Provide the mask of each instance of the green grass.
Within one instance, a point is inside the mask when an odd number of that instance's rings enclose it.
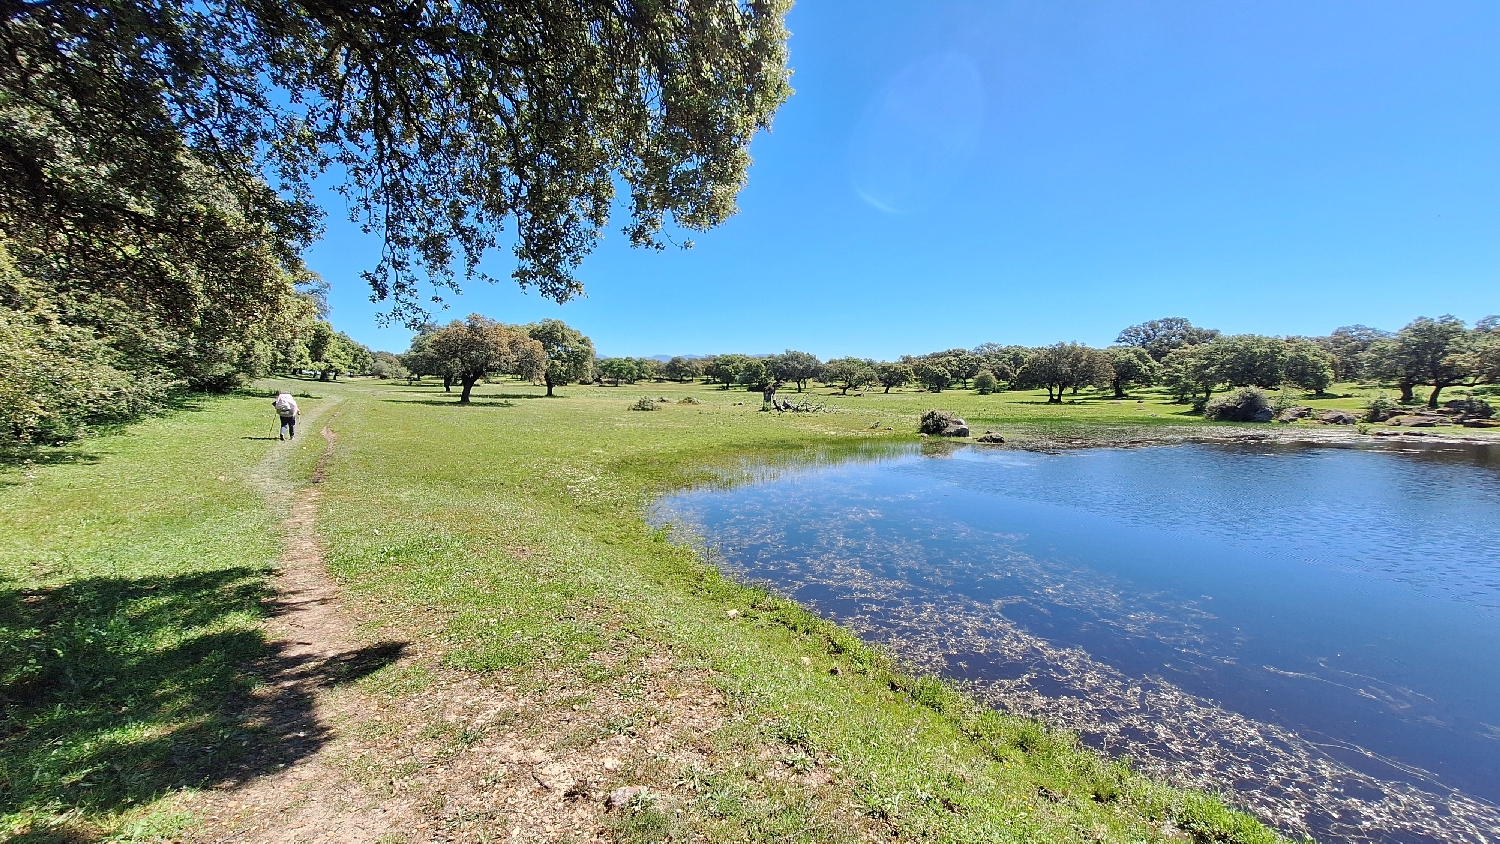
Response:
[[[290,488],[320,446],[305,440],[264,461],[275,435],[262,400],[202,399],[186,410],[48,455],[47,465],[10,465],[0,472],[0,498],[6,518],[0,529],[0,700],[5,712],[0,747],[0,832],[28,841],[73,840],[106,831],[128,838],[153,839],[171,818],[152,809],[163,795],[216,782],[234,782],[288,760],[252,722],[250,693],[267,674],[288,668],[266,644],[260,625],[268,610],[268,574],[280,550],[277,510],[266,505],[263,490]]]
[[[619,839],[838,840],[817,831],[826,807],[752,775],[755,766],[831,765],[863,812],[906,838],[937,841],[1158,841],[1165,819],[1203,840],[1274,842],[1274,834],[1210,798],[1160,787],[1036,724],[988,711],[940,681],[909,677],[847,633],[762,590],[736,585],[641,518],[652,497],[749,461],[835,453],[890,439],[913,440],[919,413],[934,406],[957,411],[975,428],[1023,438],[1070,432],[1207,424],[1154,394],[1124,402],[1087,395],[1075,404],[1047,406],[1038,394],[899,393],[840,397],[817,391],[828,413],[761,414],[758,394],[692,385],[563,388],[553,400],[527,384],[480,387],[472,406],[460,407],[437,386],[359,382],[294,386],[310,418],[337,400],[339,445],[329,466],[318,523],[329,548],[329,565],[371,638],[419,635],[441,653],[440,668],[541,685],[563,676],[585,688],[620,689],[621,675],[592,656],[610,648],[668,655],[680,672],[707,672],[738,715],[717,740],[751,760],[747,768],[672,772],[694,796],[679,815],[648,804],[619,819]],[[282,747],[250,722],[249,696],[270,672],[289,671],[263,637],[269,569],[279,550],[279,508],[264,501],[307,477],[323,443],[312,436],[284,445],[263,441],[275,423],[263,397],[216,399],[32,464],[1,469],[0,636],[6,716],[0,747],[0,829],[30,841],[152,836],[190,822],[172,815],[171,794],[253,777],[317,746]],[[426,681],[408,669],[373,673],[366,687],[394,696],[417,693]],[[672,399],[650,414],[629,409],[643,394]],[[478,737],[452,736],[455,752]]]

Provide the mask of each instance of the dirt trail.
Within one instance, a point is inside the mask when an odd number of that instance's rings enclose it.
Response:
[[[475,675],[442,667],[442,642],[430,639],[434,618],[364,618],[378,608],[343,604],[338,585],[329,577],[316,523],[325,475],[338,444],[334,406],[324,406],[308,426],[327,414],[320,431],[327,445],[309,484],[299,490],[283,479],[288,450],[278,448],[253,475],[272,506],[289,508],[283,526],[286,540],[267,632],[274,655],[260,670],[267,683],[252,708],[267,740],[249,775],[196,793],[182,803],[198,820],[177,840],[196,842],[575,842],[615,841],[608,795],[620,787],[645,786],[669,813],[693,797],[677,781],[684,766],[731,767],[711,737],[735,717],[705,673],[677,669],[669,653],[605,652],[595,655],[603,665],[630,665],[624,687],[582,680],[566,671],[520,692],[505,675]],[[785,789],[816,799],[847,803],[821,768],[805,774],[777,774]],[[364,642],[358,624],[373,620],[397,627],[411,642]],[[880,837],[857,810],[836,810],[847,838]],[[398,690],[371,688],[352,682],[388,665],[396,673]]]
[[[266,758],[294,760],[264,765],[261,775],[239,785],[207,791],[188,801],[188,808],[204,822],[188,832],[187,840],[263,842],[374,841],[392,826],[374,807],[333,799],[340,778],[330,765],[330,753],[354,696],[339,693],[336,686],[364,666],[379,667],[402,650],[390,642],[360,648],[351,621],[340,611],[338,588],[326,571],[321,541],[315,527],[326,471],[338,441],[332,426],[338,415],[337,400],[303,422],[309,428],[325,415],[329,419],[319,428],[325,447],[308,485],[298,490],[285,479],[286,448],[275,449],[251,475],[272,506],[291,506],[282,526],[286,547],[279,561],[272,615],[265,628],[277,666],[295,666],[294,670],[263,671],[269,681],[258,697],[259,724],[278,746]]]

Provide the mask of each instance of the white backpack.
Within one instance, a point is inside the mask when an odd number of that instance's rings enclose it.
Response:
[[[281,394],[273,401],[273,406],[281,416],[289,416],[294,413],[295,403],[289,394]]]

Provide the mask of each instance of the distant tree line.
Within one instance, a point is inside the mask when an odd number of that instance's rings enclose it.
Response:
[[[971,349],[957,348],[885,361],[848,357],[822,361],[810,353],[794,351],[768,356],[725,354],[697,358],[675,357],[665,362],[650,359],[606,358],[594,364],[600,383],[703,380],[725,389],[739,386],[753,391],[790,384],[801,392],[814,380],[841,391],[917,387],[934,393],[956,387],[985,394],[1006,390],[1046,389],[1049,402],[1058,403],[1083,388],[1107,389],[1115,398],[1124,398],[1132,388],[1157,386],[1169,390],[1181,401],[1204,405],[1218,391],[1242,387],[1276,388],[1291,387],[1322,395],[1335,380],[1384,384],[1399,390],[1402,403],[1413,403],[1417,387],[1430,388],[1426,402],[1435,407],[1444,388],[1500,382],[1500,320],[1490,316],[1470,327],[1451,315],[1433,319],[1422,316],[1395,333],[1353,325],[1320,337],[1281,337],[1249,334],[1227,335],[1174,316],[1125,327],[1107,349],[1068,342],[1039,347],[987,343]]]

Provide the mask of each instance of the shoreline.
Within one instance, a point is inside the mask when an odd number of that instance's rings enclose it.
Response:
[[[1200,444],[1249,444],[1264,443],[1334,447],[1378,447],[1392,445],[1472,446],[1500,446],[1500,436],[1480,436],[1436,433],[1431,430],[1413,431],[1382,427],[1378,432],[1361,433],[1355,426],[1321,425],[1316,427],[1265,423],[1236,423],[1232,425],[1172,425],[1142,433],[1116,434],[1083,428],[1063,436],[1038,436],[1023,428],[1001,444],[981,443],[974,437],[943,439],[930,441],[961,443],[982,447],[1051,453],[1084,448],[1120,448]]]

